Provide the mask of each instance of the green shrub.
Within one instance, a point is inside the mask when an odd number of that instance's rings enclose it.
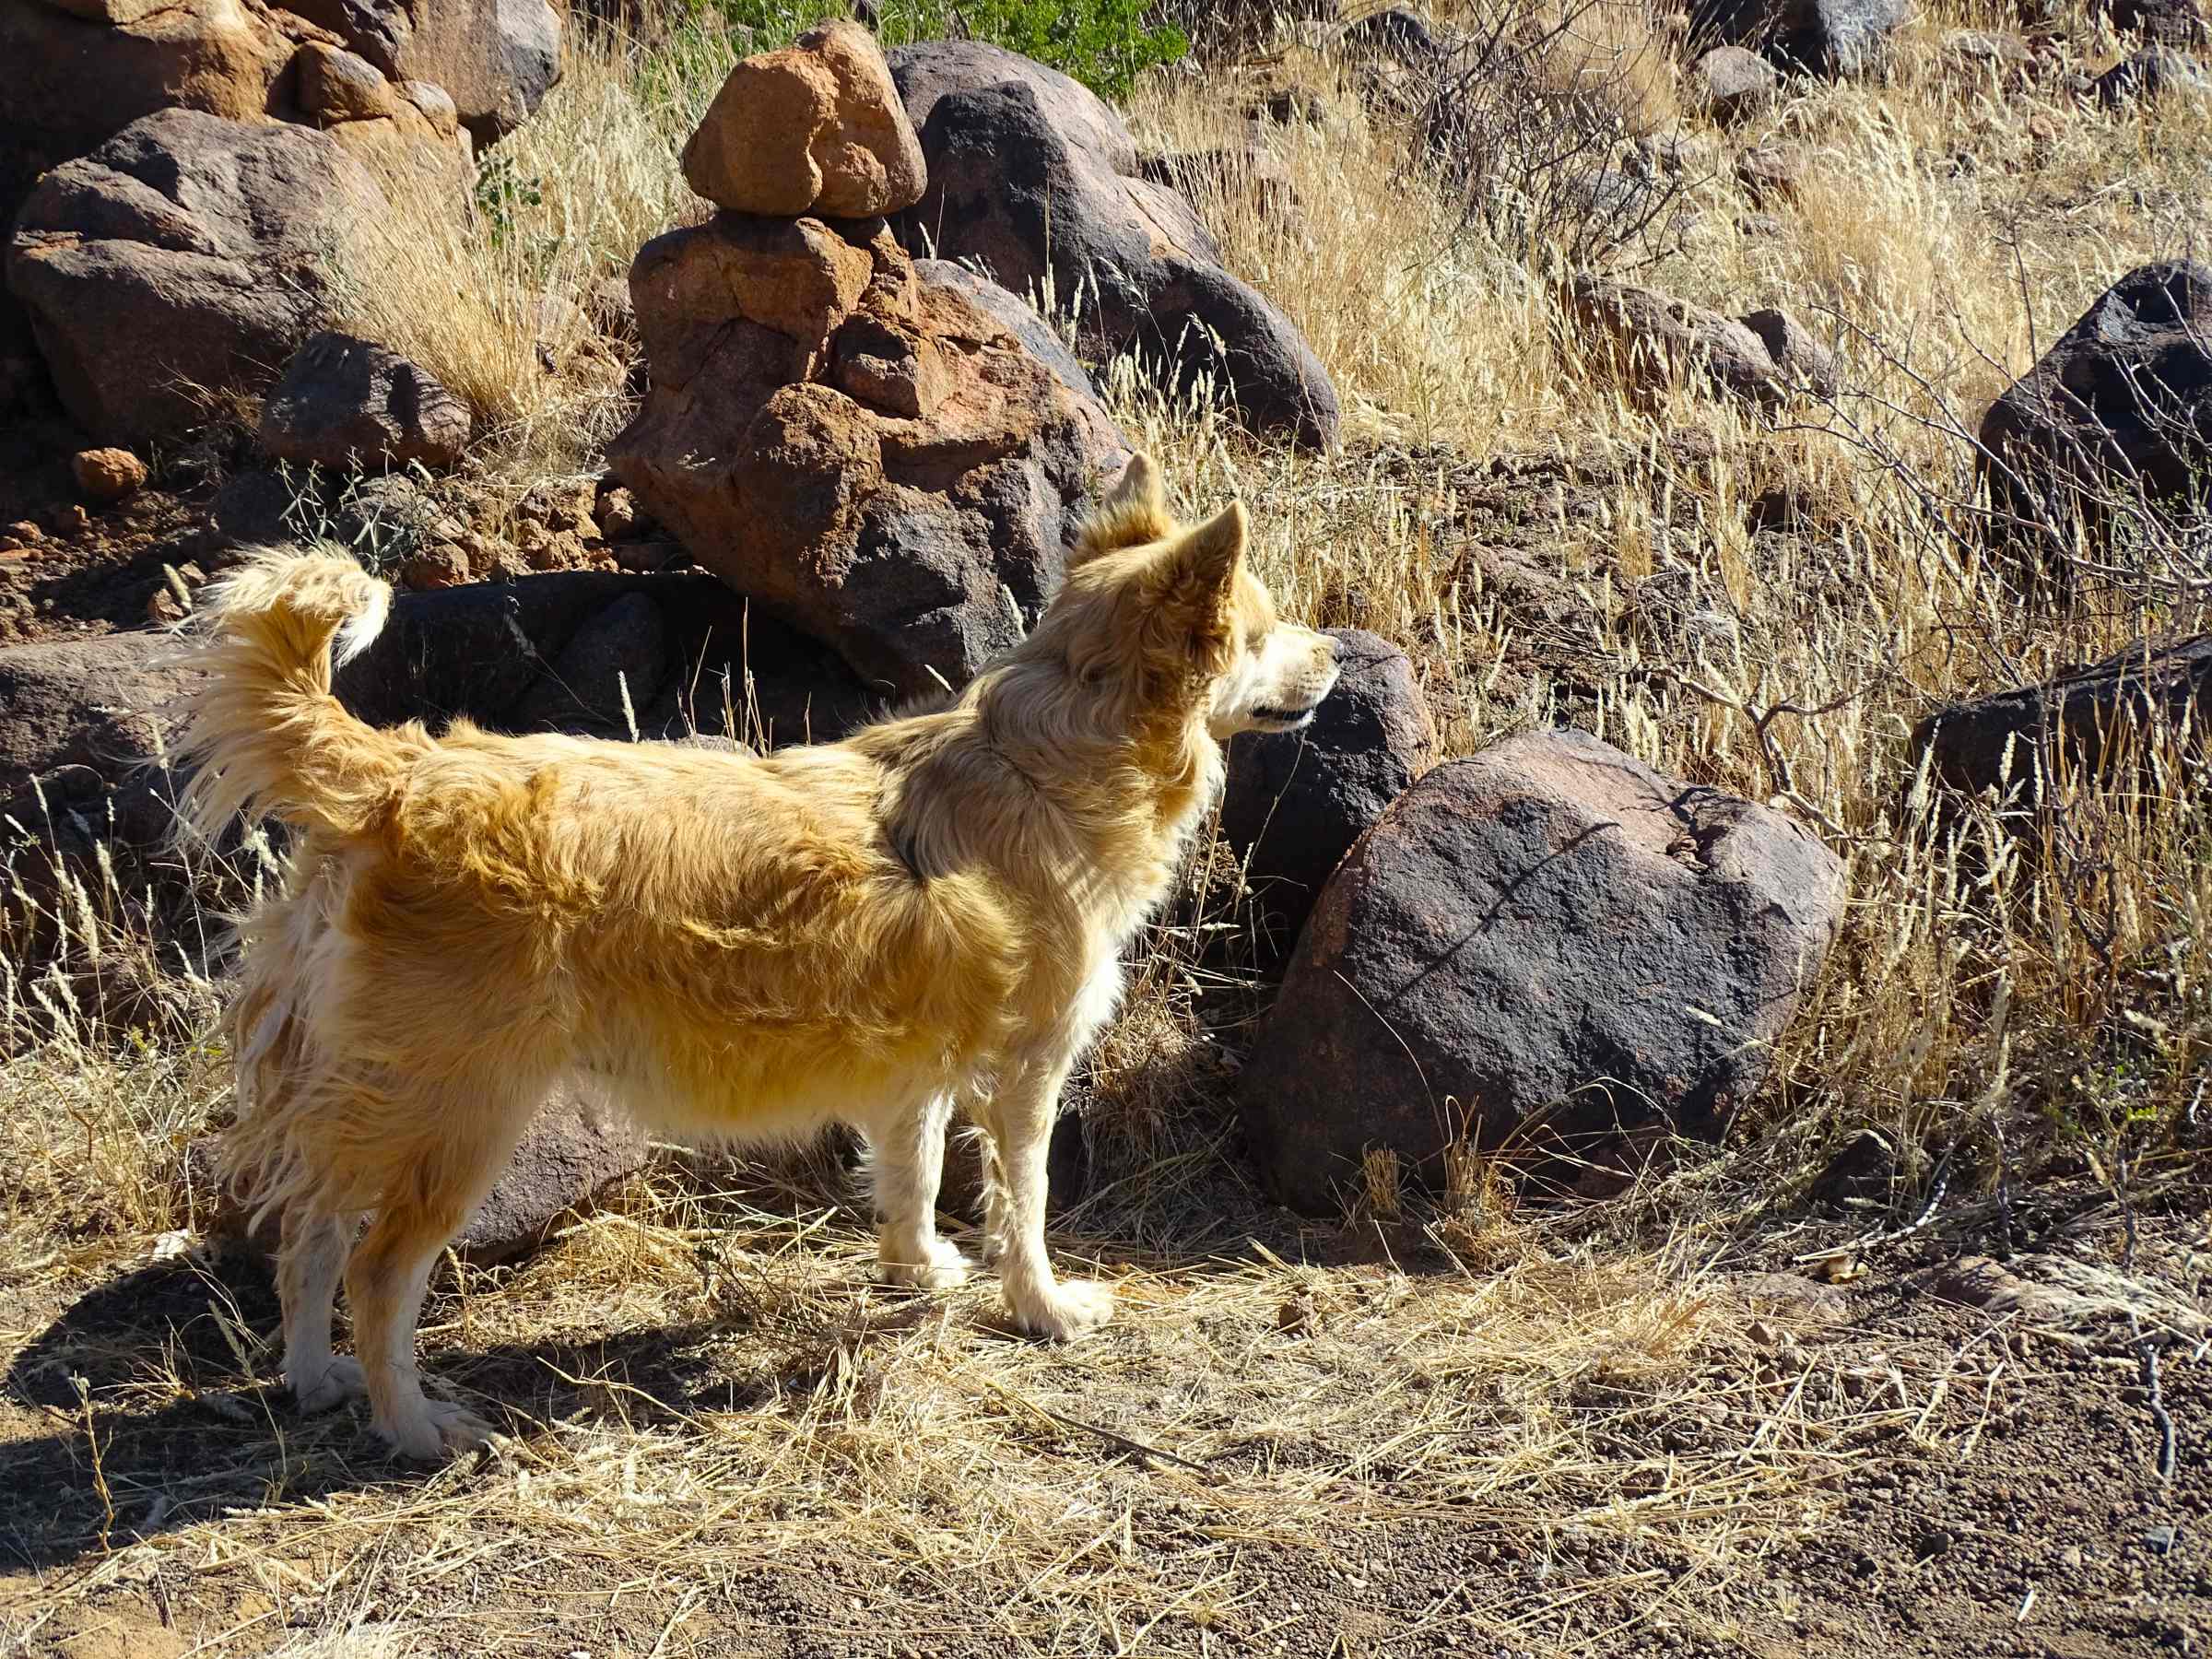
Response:
[[[1143,0],[884,0],[878,6],[878,35],[886,46],[946,37],[964,27],[968,36],[1014,50],[1071,76],[1109,99],[1124,98],[1144,70],[1180,60],[1189,49],[1185,34],[1172,26],[1147,26]],[[750,30],[749,51],[764,51],[782,46],[827,16],[840,15],[841,7],[786,4],[784,0],[688,0],[692,14],[711,14],[734,34]]]

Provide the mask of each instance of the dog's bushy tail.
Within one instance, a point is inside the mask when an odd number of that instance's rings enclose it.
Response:
[[[346,837],[360,835],[381,818],[397,792],[407,751],[403,738],[361,723],[344,709],[332,691],[333,668],[358,655],[376,639],[388,614],[392,589],[340,551],[262,550],[214,588],[187,629],[192,642],[185,663],[206,676],[187,697],[179,759],[194,771],[181,801],[181,817],[194,831],[212,839],[241,811]]]

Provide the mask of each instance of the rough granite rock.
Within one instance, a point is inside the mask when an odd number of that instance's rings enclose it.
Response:
[[[467,443],[472,424],[469,407],[427,371],[377,343],[326,330],[308,339],[287,363],[283,376],[264,403],[258,436],[263,450],[276,459],[336,467],[398,467],[416,463],[439,470],[454,465]]]
[[[1994,526],[1997,541],[2018,551],[2029,573],[2067,580],[2065,561],[2077,524],[2100,540],[2112,524],[2112,507],[2140,493],[2183,504],[2202,492],[2212,464],[2212,267],[2193,260],[2145,265],[2119,279],[1989,408],[1980,427],[1981,468],[1993,508],[2007,517]]]
[[[1337,645],[1340,678],[1307,729],[1293,733],[1243,735],[1231,741],[1219,822],[1223,836],[1243,863],[1248,880],[1284,956],[1327,880],[1354,842],[1435,759],[1436,729],[1405,651],[1363,629],[1329,629]]]
[[[1288,321],[1261,294],[1222,268],[1220,249],[1186,201],[1168,186],[1144,175],[1135,142],[1116,115],[1087,89],[1015,53],[972,41],[921,43],[890,53],[892,73],[920,136],[928,181],[921,201],[893,219],[900,242],[914,253],[972,262],[1018,295],[1048,288],[1065,305],[1080,297],[1081,345],[1100,358],[1132,353],[1159,365],[1182,387],[1206,384],[1233,405],[1245,425],[1324,447],[1334,441],[1339,419],[1335,393],[1323,367]]]
[[[65,406],[82,428],[106,442],[128,445],[177,436],[201,419],[202,406],[191,388],[264,387],[320,321],[326,298],[325,254],[357,224],[387,211],[383,196],[367,171],[328,135],[295,124],[240,123],[196,112],[171,109],[134,123],[92,153],[46,174],[21,209],[8,257],[7,283],[23,303]]]
[[[866,218],[911,206],[924,192],[924,167],[919,143],[876,39],[858,24],[840,19],[804,34],[791,48],[744,59],[735,66],[683,151],[682,168],[691,190],[725,209],[761,215]]]
[[[1035,619],[1060,575],[1065,547],[1097,481],[1119,468],[1128,451],[1112,418],[968,297],[968,283],[926,281],[878,220],[853,227],[854,241],[819,219],[777,220],[727,215],[649,242],[631,268],[633,303],[653,384],[636,419],[608,445],[610,468],[701,565],[838,649],[865,680],[899,696],[961,683]]]
[[[1257,1034],[1241,1087],[1249,1144],[1276,1190],[1300,1209],[1329,1213],[1371,1147],[1394,1151],[1407,1172],[1441,1185],[1444,1147],[1455,1143],[1593,1154],[1653,1126],[1711,1139],[1764,1080],[1770,1051],[1827,951],[1842,914],[1842,863],[1799,826],[1754,804],[1663,776],[1584,733],[1547,730],[1426,773],[1382,815],[1337,869],[1308,923],[1275,1006]]]
[[[1838,382],[1839,371],[1832,355],[1785,311],[1765,310],[1736,319],[1650,288],[1584,276],[1571,279],[1565,294],[1567,315],[1587,350],[1634,395],[1662,394],[1692,373],[1715,392],[1762,406],[1778,405],[1801,389],[1830,395]]]

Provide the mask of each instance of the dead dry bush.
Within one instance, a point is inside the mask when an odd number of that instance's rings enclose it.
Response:
[[[1410,99],[1425,159],[1466,225],[1543,270],[1586,268],[1625,256],[1646,265],[1665,256],[1680,240],[1687,181],[1665,169],[1630,172],[1621,164],[1636,142],[1665,128],[1676,115],[1671,48],[1653,29],[1647,8],[1619,0],[1495,0],[1461,10],[1448,53],[1413,71],[1418,87]]]

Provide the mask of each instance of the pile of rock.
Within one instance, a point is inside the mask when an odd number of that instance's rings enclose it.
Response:
[[[388,209],[375,180],[336,140],[306,127],[275,123],[251,124],[175,108],[147,116],[41,179],[19,212],[7,265],[8,284],[23,303],[64,406],[81,428],[106,443],[130,445],[178,437],[206,418],[205,394],[229,386],[264,383],[316,327],[328,302],[326,254]]]
[[[641,251],[629,277],[636,324],[651,366],[651,388],[636,418],[608,447],[611,469],[703,566],[836,647],[866,680],[900,696],[959,684],[1033,622],[1060,577],[1065,545],[1095,485],[1127,457],[1123,438],[1065,353],[1031,351],[1006,320],[1020,303],[976,280],[909,257],[881,215],[912,207],[926,188],[921,150],[875,40],[856,25],[838,22],[736,68],[684,152],[686,180],[721,210],[707,223],[665,233]]]
[[[1801,396],[1832,397],[1841,382],[1836,356],[1785,309],[1766,308],[1735,318],[1650,288],[1583,276],[1571,281],[1564,296],[1564,314],[1581,348],[1638,400],[1656,400],[1687,381],[1755,406],[1773,406]]]

